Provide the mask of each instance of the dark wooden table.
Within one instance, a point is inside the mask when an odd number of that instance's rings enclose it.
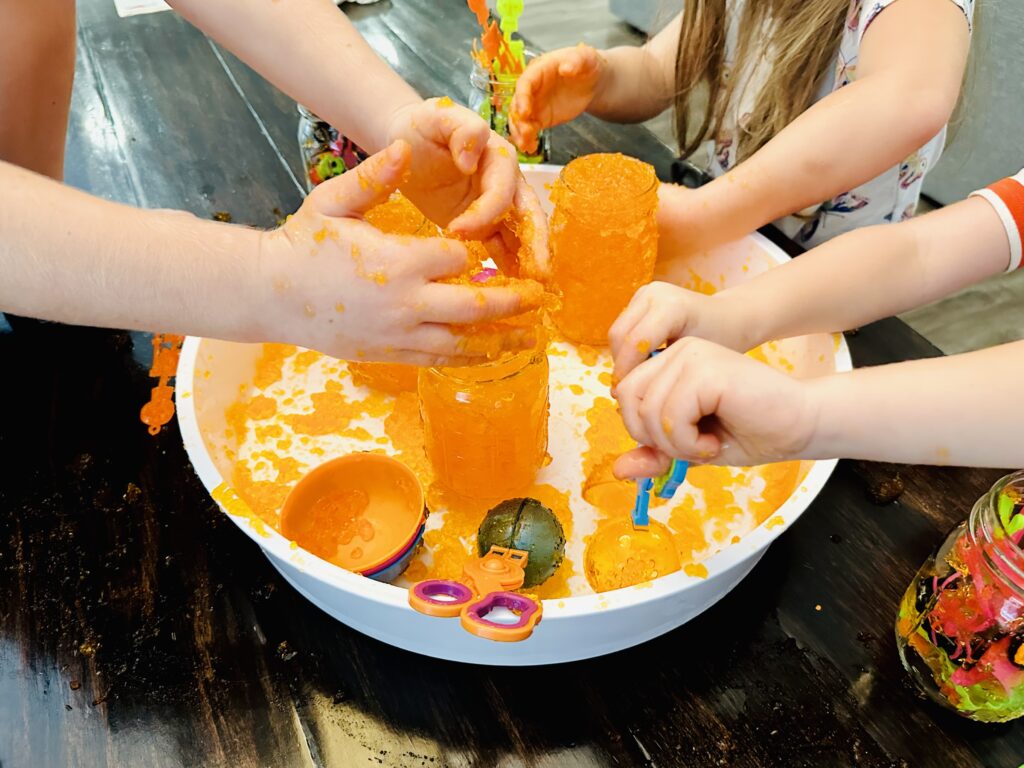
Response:
[[[898,662],[891,630],[897,601],[920,561],[1000,473],[994,471],[900,468],[907,490],[895,505],[876,507],[865,492],[896,469],[844,461],[812,508],[775,545],[742,585],[697,621],[639,648],[589,662],[526,670],[479,668],[432,661],[363,638],[297,597],[244,535],[218,511],[194,476],[174,426],[152,439],[136,418],[147,392],[145,336],[19,323],[0,346],[0,767],[119,766],[397,766],[879,766],[1017,766],[1024,761],[1024,726],[976,726],[947,715],[916,697]],[[69,181],[101,195],[146,206],[184,208],[203,216],[226,210],[238,221],[267,226],[300,202],[294,104],[170,13],[118,21],[109,0],[79,0],[81,42],[70,140]],[[467,87],[465,54],[474,28],[461,0],[397,0],[352,10],[363,33],[390,63],[425,93],[462,95]],[[666,177],[672,157],[647,131],[585,120],[554,133],[555,161],[592,150],[616,148],[650,160]],[[938,353],[898,320],[869,326],[850,340],[858,365],[877,364]]]

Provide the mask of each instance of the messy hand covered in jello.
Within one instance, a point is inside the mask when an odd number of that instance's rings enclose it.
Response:
[[[311,347],[335,357],[359,360],[396,361],[422,365],[470,364],[486,357],[465,344],[465,335],[454,328],[483,323],[534,309],[540,296],[505,287],[445,285],[441,280],[463,273],[471,262],[465,246],[451,239],[388,236],[355,219],[388,198],[408,172],[412,152],[405,142],[397,142],[350,172],[317,187],[284,226],[266,235],[261,261],[267,295],[259,298],[267,308],[262,337]],[[519,348],[511,333],[487,341],[493,346]]]

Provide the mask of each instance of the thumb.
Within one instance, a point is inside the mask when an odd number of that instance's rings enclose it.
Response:
[[[667,471],[671,465],[672,458],[655,449],[641,446],[624,454],[617,459],[613,467],[614,476],[619,479],[632,479],[657,477]]]
[[[386,201],[407,175],[411,160],[411,146],[404,141],[398,140],[361,163],[354,171],[345,173],[316,187],[307,199],[322,215],[333,217],[359,217],[375,206]]]

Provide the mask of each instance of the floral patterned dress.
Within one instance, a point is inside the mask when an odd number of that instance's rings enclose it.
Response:
[[[812,247],[840,234],[863,226],[903,220],[913,216],[919,199],[925,175],[938,161],[945,143],[946,131],[945,126],[936,136],[900,163],[874,178],[825,202],[776,222],[782,231],[802,245]],[[825,80],[816,101],[845,86],[855,80],[861,42],[866,31],[879,14],[897,0],[852,0],[834,70]],[[724,174],[736,163],[735,139],[737,128],[752,108],[754,100],[767,76],[769,65],[759,65],[752,71],[743,74],[736,107],[730,110],[734,120],[727,122],[722,135],[712,143],[707,171],[713,176]],[[733,26],[728,32],[727,49],[735,50],[738,34],[737,25],[744,0],[733,0]],[[975,0],[948,0],[962,9],[970,30]],[[770,51],[765,59],[771,61]]]

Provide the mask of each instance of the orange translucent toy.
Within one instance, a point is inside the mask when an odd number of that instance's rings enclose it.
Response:
[[[530,487],[547,457],[548,395],[549,368],[544,346],[542,342],[536,349],[505,356],[494,362],[466,368],[424,369],[420,371],[418,388],[425,431],[425,450],[440,486],[459,495],[472,498],[503,499],[520,494]]]
[[[411,201],[396,192],[389,200],[373,208],[365,214],[366,221],[382,232],[389,234],[423,237],[437,236],[438,229]],[[350,362],[348,366],[355,384],[391,394],[416,391],[418,369],[414,366],[395,363],[372,363]]]
[[[681,566],[679,554],[668,528],[662,524],[652,520],[646,529],[635,529],[629,517],[625,515],[609,520],[603,521],[590,539],[585,552],[585,573],[590,586],[598,593],[640,584],[679,570]]]
[[[652,280],[656,260],[658,235],[656,221],[658,181],[652,166],[620,154],[594,154],[575,159],[563,169],[552,190],[552,200],[555,206],[550,225],[553,283],[561,294],[561,306],[553,318],[560,331],[571,341],[592,345],[606,345],[609,328],[639,288]]]

